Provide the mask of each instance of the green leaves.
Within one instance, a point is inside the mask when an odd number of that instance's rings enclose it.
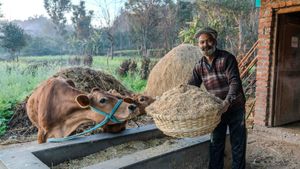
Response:
[[[11,59],[15,60],[14,56],[15,52],[16,52],[23,48],[26,44],[25,36],[24,31],[22,28],[17,25],[11,22],[4,24],[2,28],[1,29],[2,34],[3,32],[3,36],[0,37],[1,39],[1,46],[4,48],[8,49],[11,54]]]
[[[188,23],[189,25],[189,27],[185,29],[182,29],[179,33],[179,37],[182,43],[186,43],[195,44],[196,42],[196,38],[195,40],[194,36],[197,31],[197,30],[201,28],[201,23],[199,19],[195,18],[192,22]]]

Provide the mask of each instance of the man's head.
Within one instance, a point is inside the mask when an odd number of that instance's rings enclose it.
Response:
[[[194,37],[198,40],[198,45],[200,48],[201,53],[205,56],[213,56],[211,55],[215,52],[217,43],[217,35],[218,35],[217,31],[209,27],[207,27],[202,29],[201,29],[196,33]]]

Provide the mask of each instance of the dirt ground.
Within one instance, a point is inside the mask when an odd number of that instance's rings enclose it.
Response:
[[[256,127],[255,126],[253,130],[249,130],[248,135],[247,156],[246,161],[247,159],[247,169],[300,169],[300,123],[295,123],[290,125],[282,127],[270,128],[260,127]]]

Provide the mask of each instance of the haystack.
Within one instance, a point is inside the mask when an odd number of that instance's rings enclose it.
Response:
[[[149,75],[149,76],[145,92],[146,94],[154,97],[162,95],[162,93],[175,87],[180,84],[187,83],[188,79],[191,77],[193,68],[197,61],[200,59],[201,55],[199,48],[195,46],[187,44],[181,44],[173,49],[168,53],[154,66]]]
[[[107,91],[111,89],[115,89],[117,91],[122,94],[125,94],[132,93],[124,87],[120,82],[111,75],[103,72],[101,71],[97,71],[89,68],[75,67],[71,67],[73,68],[64,69],[54,75],[54,77],[60,76],[67,79],[71,79],[75,84],[76,88],[86,92],[90,92],[92,88],[97,87],[105,91]]]
[[[153,117],[157,127],[163,131],[167,135],[175,137],[192,137],[201,135],[209,133],[216,127],[220,120],[220,116],[219,112],[222,108],[222,100],[207,92],[197,87],[189,85],[184,84],[176,87],[166,92],[153,103],[146,108],[147,113]]]

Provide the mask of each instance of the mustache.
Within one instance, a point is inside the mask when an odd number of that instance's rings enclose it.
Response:
[[[204,47],[200,49],[203,51],[207,51],[213,48],[213,46],[207,46],[209,47]]]

